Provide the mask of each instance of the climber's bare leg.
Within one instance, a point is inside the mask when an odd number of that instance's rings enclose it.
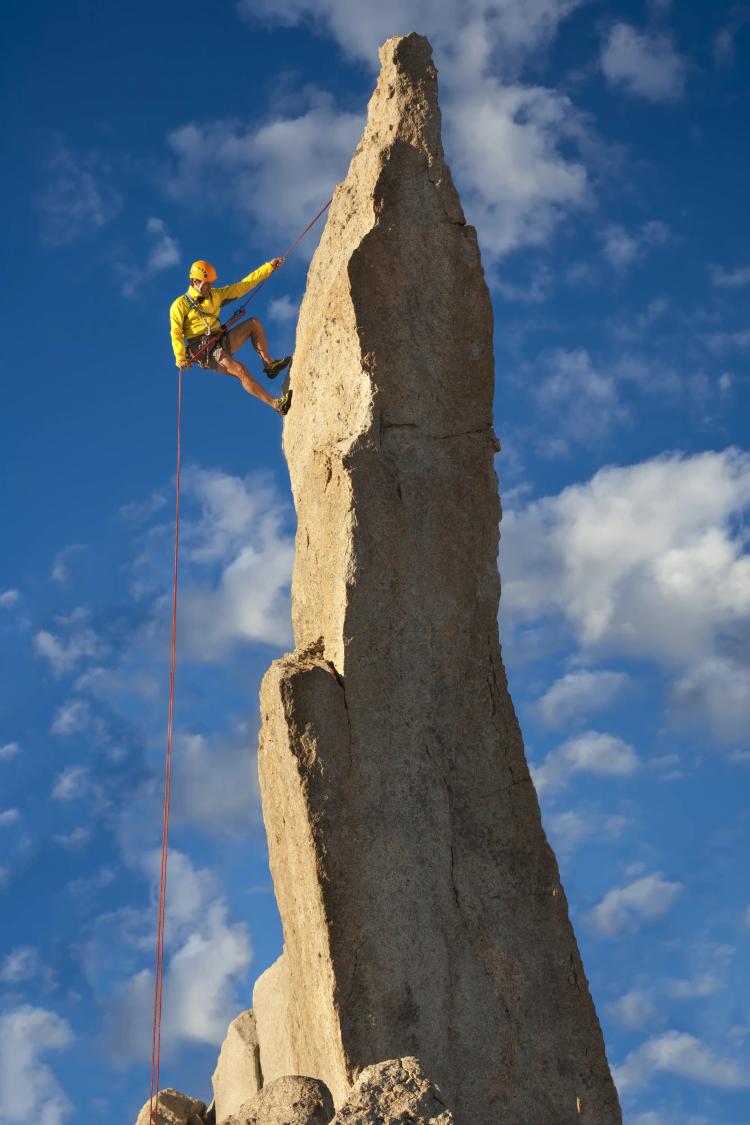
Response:
[[[275,401],[253,377],[243,364],[238,361],[232,356],[225,355],[218,361],[218,365],[228,374],[238,378],[247,392],[275,409]]]
[[[264,364],[268,364],[272,361],[268,351],[267,337],[261,322],[256,318],[251,317],[232,328],[228,333],[231,350],[235,352],[250,338],[254,348]]]

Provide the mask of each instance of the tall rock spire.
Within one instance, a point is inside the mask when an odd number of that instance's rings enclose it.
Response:
[[[311,264],[299,321],[293,371],[294,405],[285,423],[284,441],[298,520],[292,604],[296,651],[273,665],[262,683],[261,786],[272,871],[286,945],[278,1013],[295,1070],[325,1080],[339,1104],[354,1077],[370,1063],[415,1054],[462,1125],[611,1125],[621,1118],[555,859],[546,840],[501,659],[497,625],[499,496],[494,470],[492,313],[474,228],[467,226],[442,150],[435,70],[427,40],[411,35],[387,41],[365,131],[344,182],[337,188],[324,234]]]

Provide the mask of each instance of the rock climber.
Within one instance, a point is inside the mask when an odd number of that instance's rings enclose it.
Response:
[[[249,338],[260,358],[267,378],[273,379],[291,363],[292,355],[277,360],[270,357],[266,335],[261,322],[252,317],[240,322],[228,331],[223,330],[219,315],[221,307],[226,303],[244,295],[282,265],[286,259],[275,257],[235,284],[213,288],[218,273],[208,261],[198,260],[190,267],[188,291],[173,302],[170,309],[170,331],[177,367],[187,368],[195,355],[210,338],[209,345],[196,361],[203,368],[225,373],[239,379],[245,390],[283,415],[290,409],[292,394],[291,389],[274,400],[253,377],[244,365],[234,358],[234,354]]]

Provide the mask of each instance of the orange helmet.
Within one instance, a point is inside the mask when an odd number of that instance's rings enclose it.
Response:
[[[204,260],[198,260],[193,263],[190,268],[189,275],[190,279],[195,278],[200,281],[207,281],[213,283],[217,277],[216,269],[208,262]]]

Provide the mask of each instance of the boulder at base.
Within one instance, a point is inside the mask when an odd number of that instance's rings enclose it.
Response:
[[[158,1096],[158,1112],[157,1121],[158,1125],[203,1125],[204,1115],[206,1106],[204,1102],[169,1088],[161,1091]],[[137,1119],[136,1125],[150,1125],[150,1104],[148,1100],[141,1110]]]
[[[243,1012],[230,1024],[222,1046],[212,1080],[215,1104],[216,1121],[220,1123],[258,1093],[263,1085],[260,1066],[258,1040],[255,1017],[252,1009]]]
[[[412,1057],[386,1061],[366,1068],[361,1074],[334,1120],[333,1125],[401,1125],[406,1122],[422,1125],[453,1125],[454,1117],[442,1100],[439,1092],[424,1075],[419,1059]]]
[[[265,1086],[256,1097],[245,1104],[234,1114],[225,1120],[221,1125],[327,1125],[333,1119],[335,1111],[330,1091],[321,1081],[301,1076],[283,1076]]]

